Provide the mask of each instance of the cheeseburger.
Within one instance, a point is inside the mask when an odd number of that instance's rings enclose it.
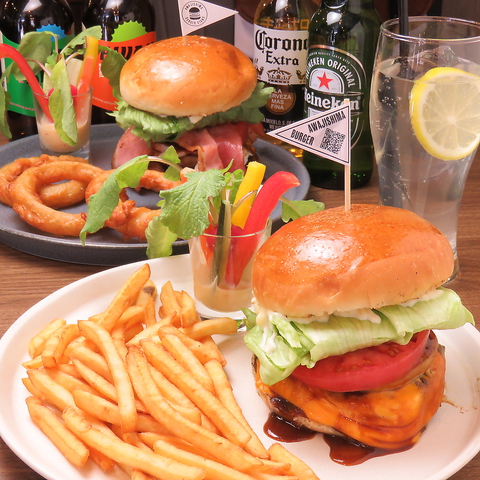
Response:
[[[118,124],[126,131],[120,140],[114,154],[113,167],[117,167],[132,158],[143,154],[161,155],[170,145],[174,145],[182,161],[183,166],[194,166],[201,171],[211,168],[224,168],[232,162],[232,170],[244,167],[247,159],[254,154],[253,141],[264,132],[261,123],[263,116],[258,108],[266,104],[271,90],[258,83],[256,71],[250,59],[237,48],[220,40],[199,36],[186,36],[166,39],[141,48],[123,65],[119,75],[110,76],[118,102],[114,115]]]
[[[343,207],[330,209],[303,217],[282,227],[265,242],[254,259],[253,270],[254,314],[249,315],[245,342],[254,354],[254,370],[257,390],[269,407],[288,422],[324,433],[345,436],[367,445],[385,449],[401,449],[414,445],[442,402],[445,382],[445,357],[433,330],[456,328],[474,320],[455,292],[442,286],[452,273],[454,261],[449,241],[433,225],[408,210],[370,205],[353,205],[348,213]]]

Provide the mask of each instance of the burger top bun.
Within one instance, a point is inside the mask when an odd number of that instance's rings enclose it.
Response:
[[[123,99],[132,106],[158,115],[188,116],[207,115],[225,111],[249,98],[257,83],[256,71],[250,59],[237,48],[220,40],[199,36],[185,36],[166,39],[146,46],[137,51],[123,66],[120,76],[120,89]]]
[[[252,278],[254,296],[261,306],[288,316],[301,317],[318,316],[336,311],[348,311],[361,308],[377,308],[417,298],[445,282],[453,272],[454,262],[451,246],[443,234],[434,226],[410,211],[398,208],[370,205],[353,205],[347,213],[343,207],[330,209],[303,217],[283,226],[264,243],[254,260]]]

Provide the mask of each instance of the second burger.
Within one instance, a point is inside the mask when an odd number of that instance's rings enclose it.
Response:
[[[257,82],[257,73],[250,59],[236,47],[218,39],[192,35],[172,38],[156,42],[140,49],[125,63],[120,55],[109,56],[103,63],[102,71],[109,79],[117,99],[117,109],[113,113],[117,122],[125,131],[115,150],[112,166],[116,168],[132,158],[142,155],[162,155],[169,145],[174,145],[183,165],[201,170],[226,167],[232,162],[231,170],[243,169],[247,161],[256,152],[252,144],[264,132],[261,123],[263,116],[259,108],[266,104],[272,90]]]

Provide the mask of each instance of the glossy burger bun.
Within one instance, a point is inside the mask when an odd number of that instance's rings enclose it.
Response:
[[[256,71],[250,59],[236,47],[220,40],[199,36],[182,36],[168,39],[153,43],[140,49],[129,59],[121,70],[120,81],[120,89],[123,99],[133,107],[159,115],[188,116],[208,115],[225,111],[240,104],[250,97],[257,83]]]
[[[265,242],[257,254],[253,266],[252,280],[254,295],[259,305],[287,316],[300,317],[320,316],[327,313],[393,305],[417,298],[444,283],[452,273],[454,265],[452,249],[447,239],[437,228],[412,212],[399,208],[371,205],[353,205],[347,213],[343,207],[329,209],[303,217],[283,226]]]

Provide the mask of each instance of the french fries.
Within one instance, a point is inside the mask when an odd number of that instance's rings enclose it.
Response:
[[[279,444],[274,444],[267,449],[248,423],[236,400],[225,370],[226,361],[211,335],[237,333],[237,323],[229,317],[200,321],[193,299],[184,291],[176,291],[169,281],[159,289],[150,278],[150,267],[146,264],[132,275],[119,290],[105,311],[94,313],[86,320],[69,323],[62,319],[55,319],[29,342],[28,349],[31,359],[23,363],[27,375],[22,381],[30,395],[26,400],[28,410],[33,421],[74,467],[82,468],[91,460],[106,472],[117,466],[132,480],[188,479],[229,480],[312,480],[318,478],[308,466]]]
[[[67,428],[59,417],[36,397],[27,397],[26,401],[30,416],[34,422],[52,441],[65,457],[74,465],[79,468],[83,467],[87,461],[89,456],[89,451],[85,444]]]

